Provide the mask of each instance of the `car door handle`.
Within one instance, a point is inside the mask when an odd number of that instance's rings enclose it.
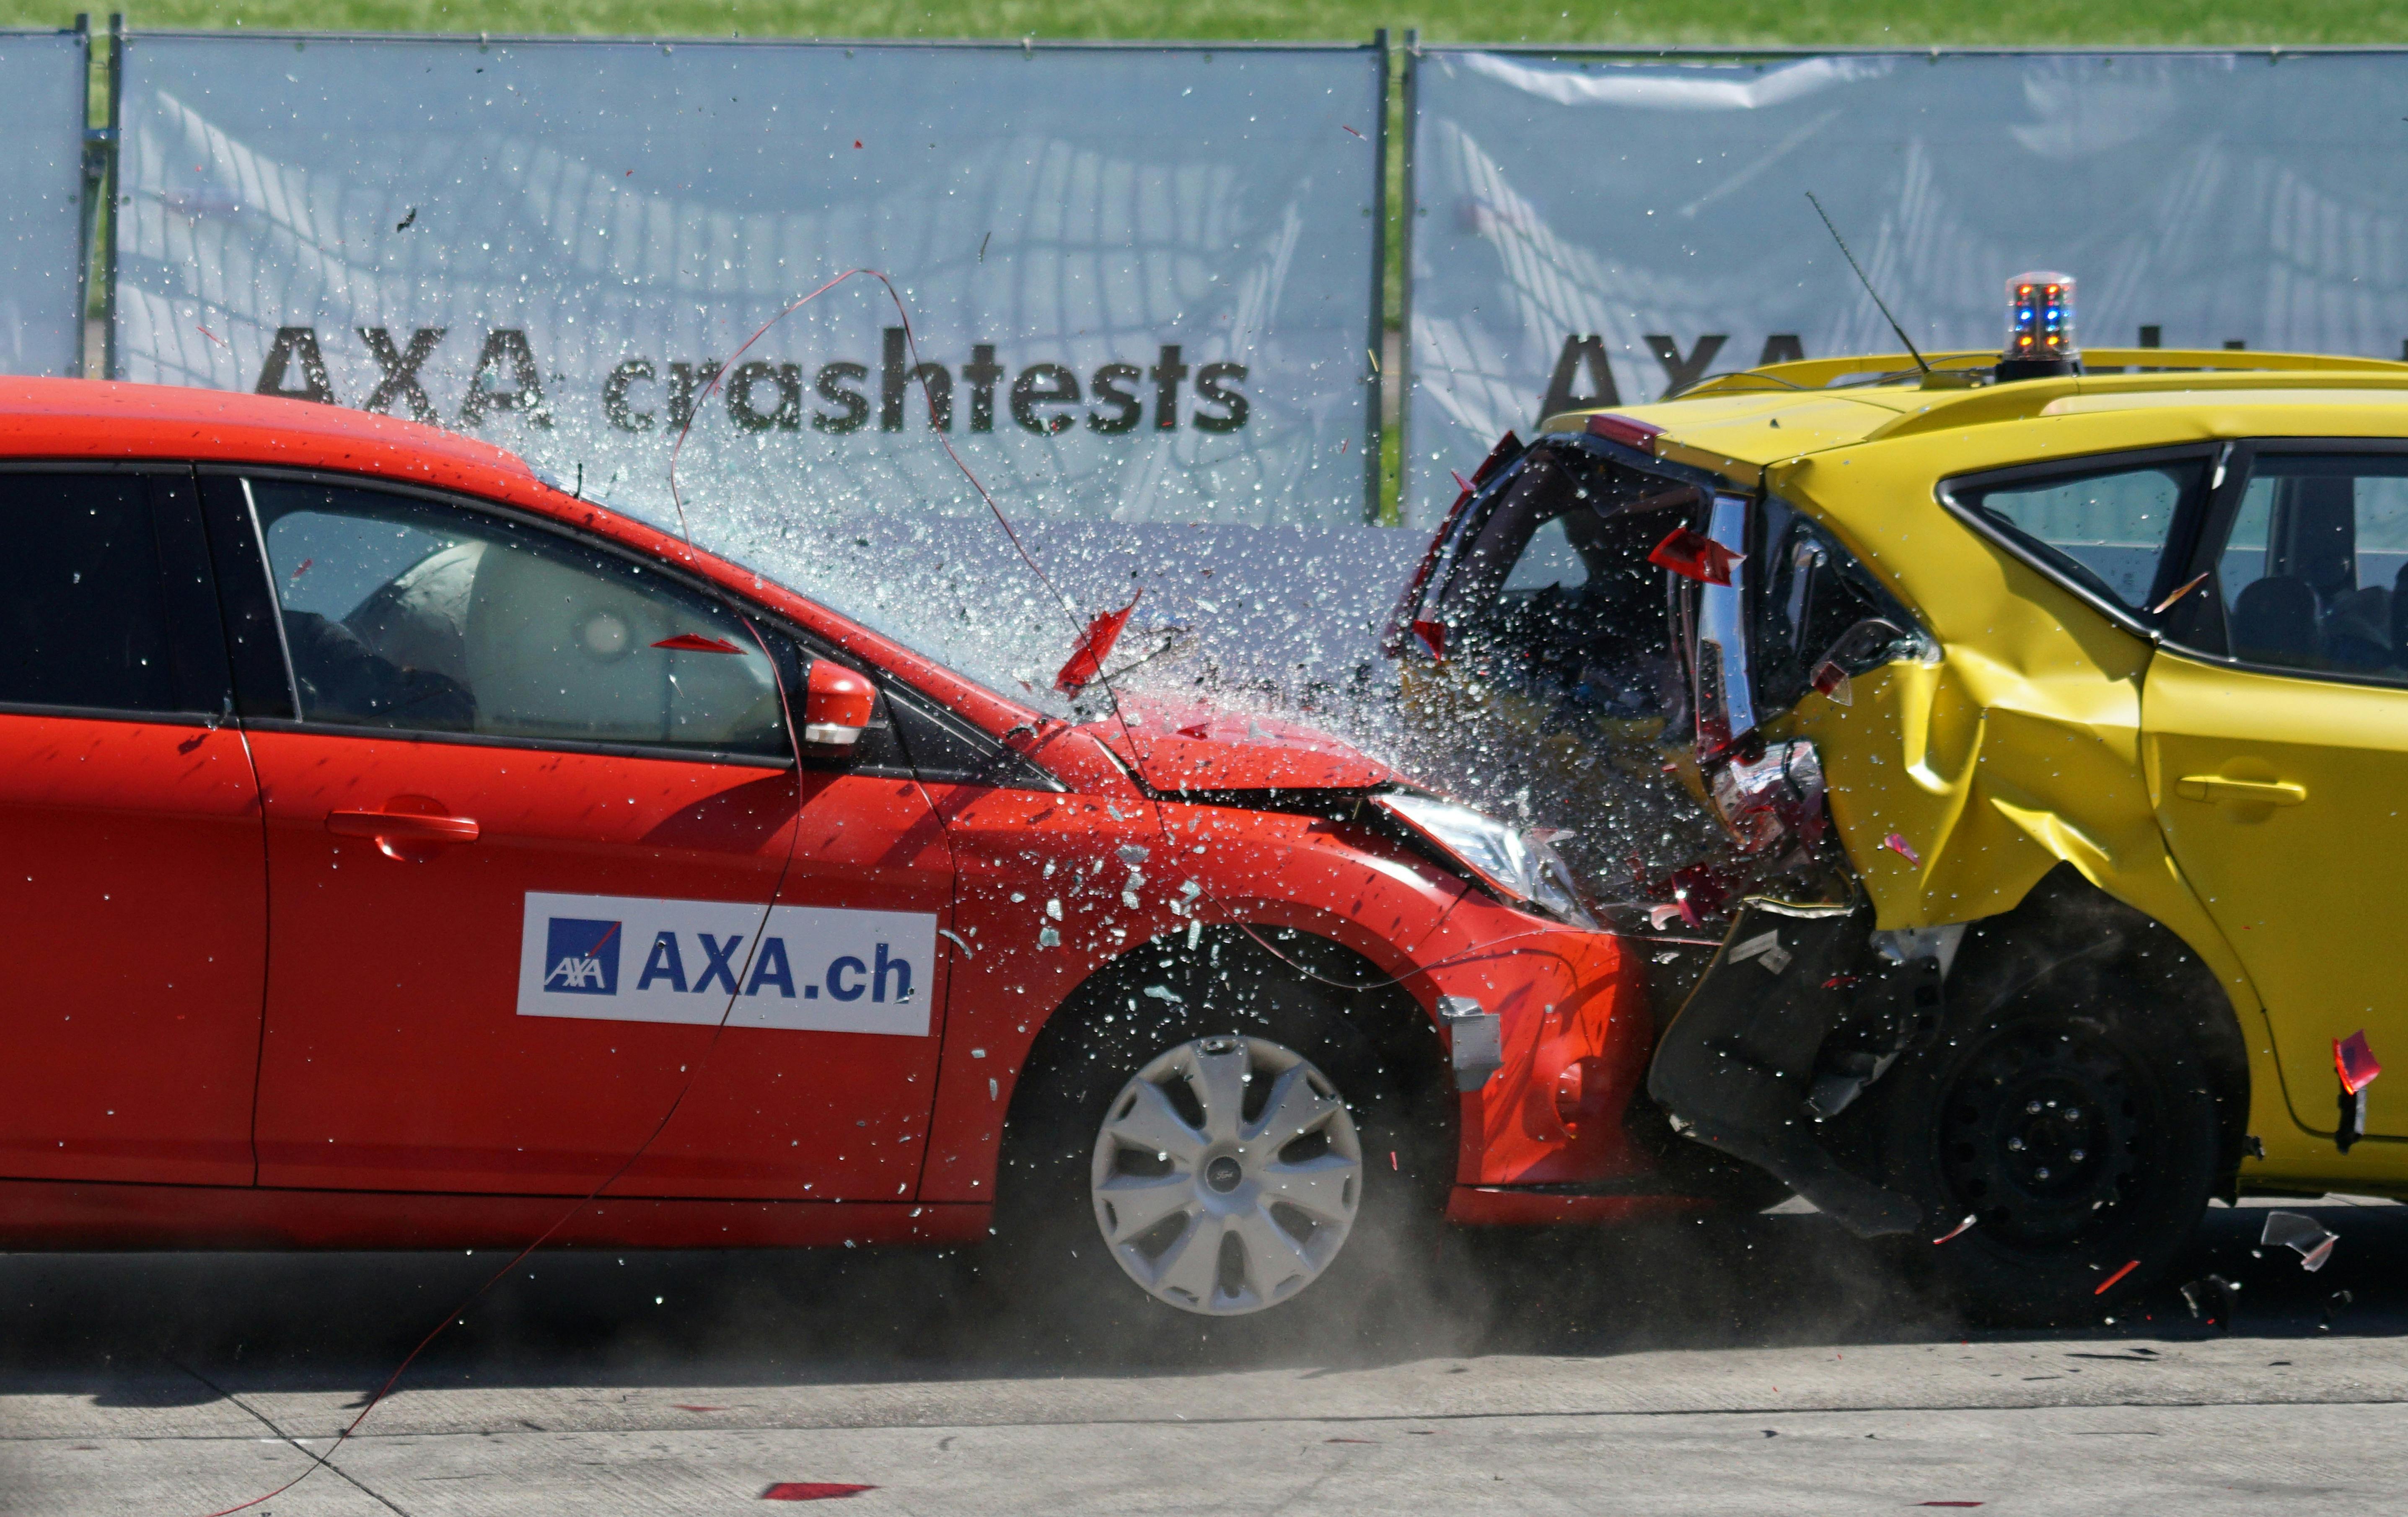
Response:
[[[385,811],[335,811],[327,818],[327,830],[338,836],[371,838],[381,842],[388,841],[468,843],[480,837],[480,824],[472,818]]]
[[[2186,798],[2208,802],[2237,802],[2281,806],[2298,805],[2304,801],[2307,793],[2303,786],[2294,782],[2245,780],[2210,775],[2184,777],[2177,781],[2176,792]]]

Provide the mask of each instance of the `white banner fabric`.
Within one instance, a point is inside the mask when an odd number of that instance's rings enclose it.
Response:
[[[139,35],[125,47],[118,324],[123,379],[307,395],[437,422],[512,447],[539,465],[657,520],[669,514],[668,459],[690,420],[676,479],[699,536],[739,549],[776,524],[982,512],[939,433],[1019,515],[1134,522],[1327,526],[1363,522],[1381,59],[1371,49],[1139,49]],[[853,266],[886,270],[901,292],[912,335],[874,279],[854,279],[775,325],[704,400],[713,371],[792,301]]]
[[[2249,347],[2401,357],[2408,323],[2408,52],[2225,52],[1832,55],[1766,61],[1599,59],[1427,49],[1417,62],[1406,519],[1431,523],[1503,430],[1531,427],[1550,404],[1641,404],[1690,379],[1780,358],[1897,351],[1898,344],[1804,197],[1817,195],[1912,337],[1933,348],[1995,348],[2004,341],[2006,279],[2028,269],[2054,269],[2077,277],[2079,337],[2086,346]]]
[[[83,215],[82,143],[85,125],[89,40],[79,34],[0,32],[0,130],[13,149],[0,163],[0,372],[27,376],[80,376],[82,337],[81,224]]]

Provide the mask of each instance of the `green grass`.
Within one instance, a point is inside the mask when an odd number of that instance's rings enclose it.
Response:
[[[949,37],[1281,39],[1364,40],[1378,27],[1419,28],[1426,39],[1449,42],[1663,43],[1770,45],[2091,44],[2328,44],[2408,41],[2408,11],[2381,0],[2031,0],[2020,5],[1910,0],[1668,0],[1607,7],[1564,0],[1460,0],[1439,4],[1383,3],[1380,0],[1201,0],[1180,6],[1091,0],[992,0],[977,6],[929,6],[869,0],[492,0],[478,4],[424,0],[164,0],[127,7],[135,26],[461,32]],[[76,9],[70,5],[0,4],[0,22],[37,26],[70,24]]]

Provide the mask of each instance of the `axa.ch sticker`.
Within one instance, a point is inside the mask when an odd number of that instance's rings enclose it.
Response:
[[[529,1016],[708,1024],[780,1029],[926,1036],[937,918],[932,914],[652,898],[531,894],[526,896],[517,1012]]]

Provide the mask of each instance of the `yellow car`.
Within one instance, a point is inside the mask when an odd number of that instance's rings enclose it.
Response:
[[[1456,504],[1390,629],[1411,711],[1426,733],[1476,739],[1463,783],[1574,830],[1558,843],[1626,930],[1657,938],[1659,1043],[1643,1089],[1625,1092],[1632,1131],[1675,1131],[1763,1169],[1859,1232],[1949,1239],[1930,1255],[1983,1309],[2032,1320],[2103,1309],[2163,1273],[2215,1195],[2408,1192],[2408,1081],[2369,1083],[2383,1055],[2408,1058],[2408,364],[2259,352],[2129,350],[2021,365],[1975,353],[1798,361],[1713,379],[1664,404],[1549,418],[1527,445],[1508,436]]]

